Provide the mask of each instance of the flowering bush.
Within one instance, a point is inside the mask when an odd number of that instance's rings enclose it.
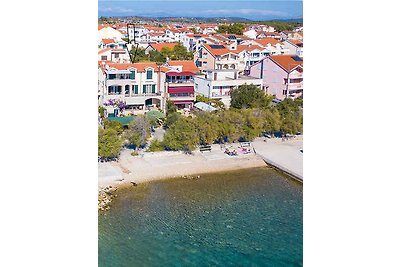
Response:
[[[110,99],[103,104],[106,106],[110,106],[117,107],[119,108],[121,112],[126,108],[126,102],[120,99]]]

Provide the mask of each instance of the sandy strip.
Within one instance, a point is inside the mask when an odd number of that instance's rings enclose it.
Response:
[[[130,155],[131,151],[127,150],[122,152],[119,162],[107,163],[99,163],[99,189],[109,186],[118,187],[122,185],[130,184],[133,182],[137,184],[157,180],[169,178],[180,177],[187,175],[201,175],[199,174],[218,172],[266,166],[262,158],[252,153],[247,155],[231,156],[226,155],[218,145],[214,145],[212,151],[202,153],[197,151],[192,155],[186,155],[180,152],[164,152],[146,153],[142,156],[136,156],[134,157]]]

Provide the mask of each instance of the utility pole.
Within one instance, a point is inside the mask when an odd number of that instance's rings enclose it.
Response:
[[[127,23],[127,29],[128,39],[127,50],[132,64],[133,63],[134,63],[138,48],[138,43],[136,46],[135,53],[133,57],[132,56],[130,52],[132,51],[132,45],[130,41],[129,26],[133,26],[133,40],[134,44],[136,44],[135,37],[135,24],[131,23]]]

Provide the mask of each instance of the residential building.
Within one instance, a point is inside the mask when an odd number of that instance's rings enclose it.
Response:
[[[193,61],[189,60],[171,60],[166,63],[164,67],[168,69],[162,73],[166,77],[162,80],[165,81],[165,95],[167,99],[172,101],[176,105],[179,110],[184,108],[191,109],[193,108],[196,97],[194,89],[194,78],[196,74],[200,71],[196,66]]]
[[[98,61],[110,61],[116,63],[128,63],[130,62],[130,58],[127,49],[123,49],[117,48],[119,49],[105,48],[107,49],[102,49],[98,51]]]
[[[236,41],[229,45],[215,45],[203,44],[200,49],[197,55],[195,55],[195,60],[196,66],[198,66],[201,72],[205,73],[209,70],[218,69],[238,69],[239,65],[239,55],[235,51],[237,47]]]
[[[281,37],[281,40],[298,40],[302,41],[303,39],[303,32],[301,31],[284,31],[280,33]]]
[[[299,40],[293,40],[295,39],[289,40],[289,39],[285,41],[284,42],[284,48],[288,50],[290,54],[295,54],[301,57],[303,56],[303,42]]]
[[[116,41],[122,41],[123,35],[121,32],[108,25],[99,25],[98,28],[98,43],[100,44],[103,39],[112,39]]]
[[[144,63],[118,63],[100,62],[99,65],[100,70],[99,73],[99,104],[104,105],[111,99],[116,100],[120,100],[126,103],[126,108],[125,113],[143,113],[152,109],[164,109],[164,100],[163,102],[164,93],[163,86],[160,86],[160,72],[158,67],[154,62]],[[112,113],[119,112],[118,107],[106,106],[108,113]]]
[[[195,89],[196,94],[199,94],[210,98],[219,100],[223,102],[226,107],[230,107],[231,97],[231,91],[236,89],[240,86],[246,84],[253,84],[261,88],[263,81],[262,79],[248,76],[240,75],[239,70],[231,69],[215,69],[206,71],[206,76],[198,76],[194,77]]]
[[[267,94],[273,95],[278,99],[282,100],[286,98],[296,98],[303,95],[303,59],[294,54],[295,55],[272,55],[267,57],[250,67],[250,76],[262,79],[263,88]]]

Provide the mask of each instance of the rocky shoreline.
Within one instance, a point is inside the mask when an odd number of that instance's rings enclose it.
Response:
[[[116,197],[117,195],[115,194],[116,188],[114,188],[111,186],[107,186],[107,187],[100,189],[98,195],[98,210],[101,211],[105,211],[110,209],[110,205],[112,201],[112,199]]]

